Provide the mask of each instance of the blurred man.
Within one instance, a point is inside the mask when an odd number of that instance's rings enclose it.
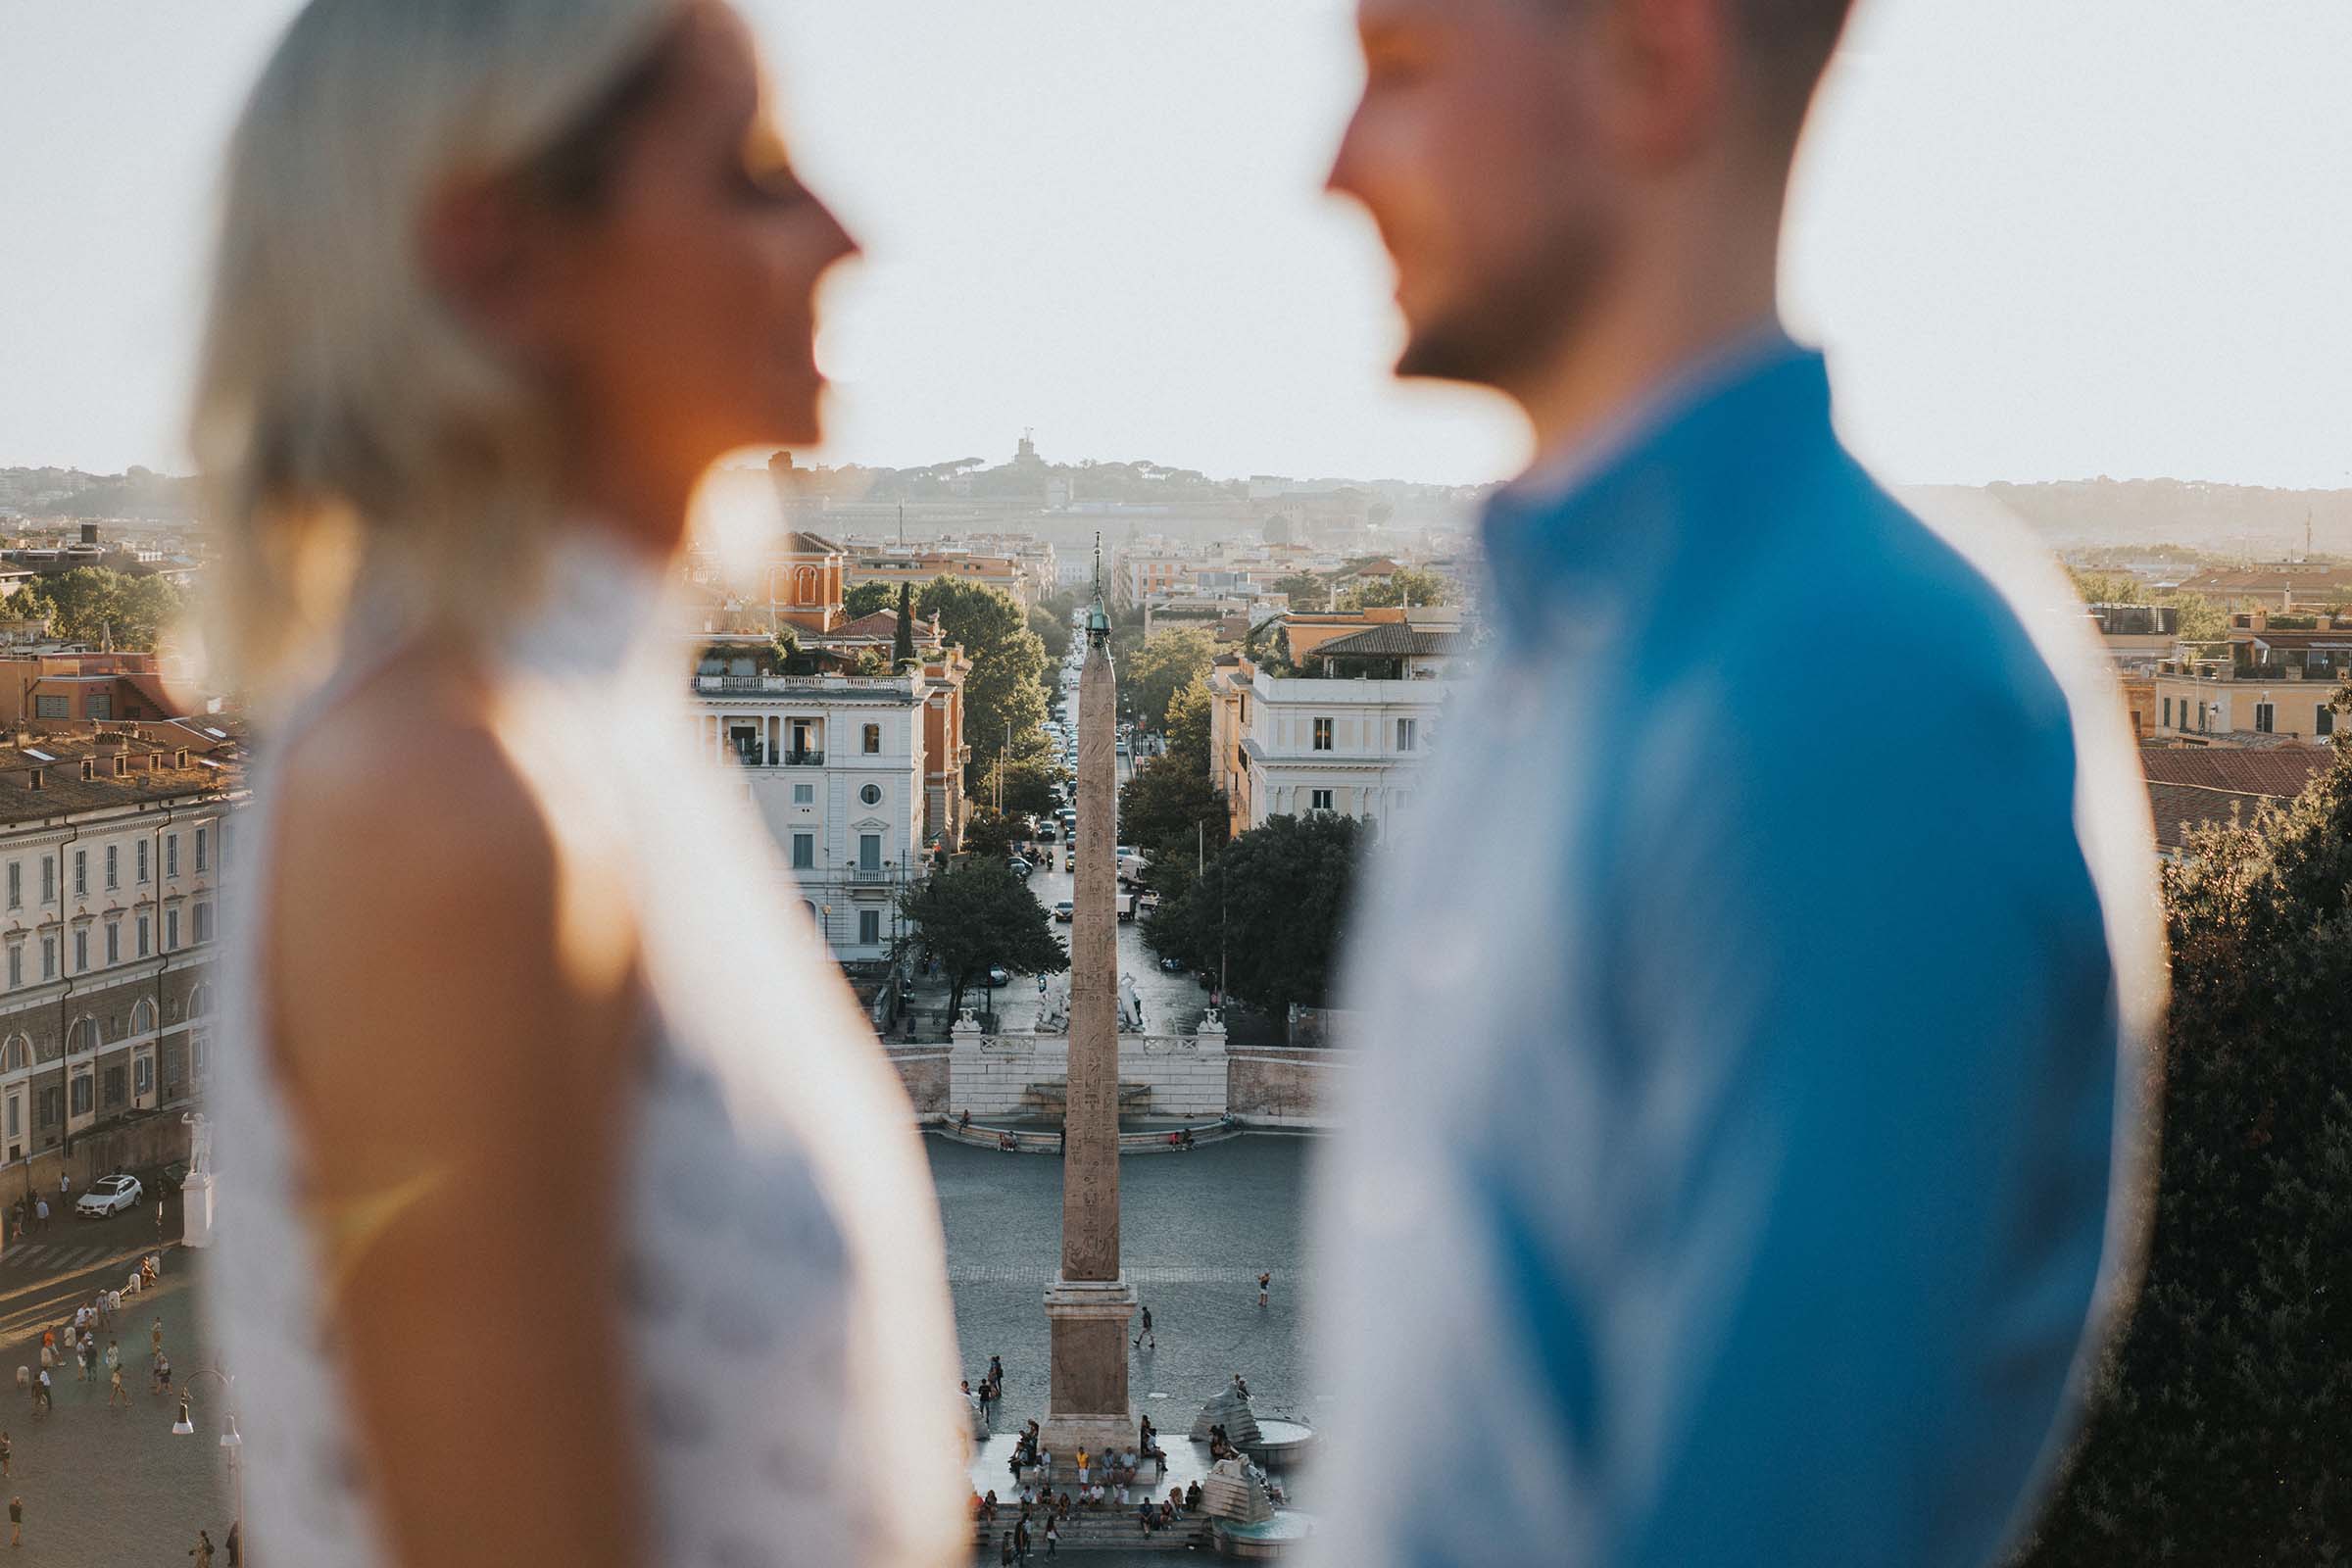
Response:
[[[2130,1234],[2108,1223],[2132,1078],[2118,1062],[2144,1036],[2160,992],[2145,802],[2109,703],[2075,710],[2002,593],[1874,485],[1835,437],[1823,364],[1781,333],[1775,260],[1791,153],[1846,0],[1362,0],[1367,81],[1330,181],[1368,210],[1394,258],[1408,338],[1398,371],[1499,388],[1533,422],[1538,458],[1487,516],[1484,673],[1448,715],[1421,803],[1376,875],[1349,968],[1368,1050],[1318,1190],[1323,1271],[1318,1344],[1339,1394],[1320,1558],[1328,1564],[1978,1565],[1999,1550],[2065,1432],[2072,1383]]]

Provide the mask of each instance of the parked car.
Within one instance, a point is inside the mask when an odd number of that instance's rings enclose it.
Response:
[[[1172,973],[1183,973],[1186,966],[1182,959],[1174,956],[1167,956],[1159,959],[1159,967],[1163,972]]]
[[[126,1175],[113,1175],[100,1179],[75,1201],[75,1213],[85,1218],[100,1218],[134,1207],[142,1198],[143,1190],[137,1179]]]
[[[162,1167],[155,1178],[155,1189],[159,1194],[166,1195],[178,1192],[183,1184],[188,1168],[184,1162],[173,1161]]]
[[[991,989],[999,988],[1009,984],[1011,979],[1009,971],[1001,965],[992,965],[988,971],[988,983]]]
[[[1007,859],[1007,869],[1016,877],[1026,881],[1031,875],[1034,868],[1030,860],[1014,855]]]
[[[1063,900],[1053,906],[1052,916],[1054,921],[1062,923],[1072,923],[1074,919],[1074,905],[1073,901]]]
[[[1057,829],[1050,824],[1039,827],[1038,836],[1039,842],[1046,844],[1054,844],[1057,842]]]

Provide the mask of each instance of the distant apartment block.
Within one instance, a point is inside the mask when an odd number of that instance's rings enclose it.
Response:
[[[2158,737],[2202,744],[2266,744],[2284,739],[2321,739],[2334,734],[2338,717],[2329,708],[2338,682],[2352,666],[2352,615],[2293,614],[2259,610],[2232,614],[2225,653],[2206,655],[2191,651],[2158,662],[2152,681]]]

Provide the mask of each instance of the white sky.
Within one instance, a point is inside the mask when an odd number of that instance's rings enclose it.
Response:
[[[1507,473],[1522,452],[1516,423],[1479,396],[1392,384],[1387,268],[1366,222],[1317,193],[1356,74],[1345,0],[749,0],[775,36],[803,166],[864,240],[868,260],[830,294],[823,356],[838,384],[824,460],[900,464],[1007,454],[1025,424],[1050,459],[1147,457],[1226,476],[1256,471],[1474,481]],[[2283,485],[2352,485],[2344,413],[2352,387],[2352,97],[2341,88],[2352,17],[2342,0],[1862,0],[1862,20],[1808,143],[1788,243],[1788,311],[1835,358],[1846,434],[1883,474],[1901,482],[2161,474]],[[0,464],[185,467],[178,428],[214,163],[235,104],[295,0],[0,0]]]

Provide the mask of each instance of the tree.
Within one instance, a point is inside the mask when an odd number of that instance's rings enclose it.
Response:
[[[902,669],[915,662],[915,656],[912,632],[913,617],[909,585],[903,580],[899,586],[894,636],[893,657],[893,669]]]
[[[1051,662],[1058,662],[1067,655],[1072,641],[1072,629],[1067,615],[1055,615],[1041,606],[1032,608],[1028,614],[1028,625],[1039,637]]]
[[[1210,719],[1212,701],[1206,676],[1200,676],[1175,694],[1168,704],[1166,722],[1167,750],[1164,760],[1179,762],[1184,768],[1206,779],[1212,775],[1210,749]]]
[[[1164,729],[1170,704],[1177,692],[1205,677],[1213,662],[1215,645],[1210,632],[1199,626],[1180,626],[1158,631],[1143,643],[1128,659],[1118,682],[1122,708],[1148,729]]]
[[[1009,814],[999,814],[991,806],[983,805],[974,810],[967,821],[961,846],[967,854],[984,858],[1001,858],[1009,854],[1020,837]]]
[[[1148,760],[1120,790],[1118,820],[1121,840],[1144,851],[1150,862],[1144,880],[1164,899],[1180,897],[1191,888],[1201,854],[1216,855],[1226,846],[1231,826],[1228,801],[1201,770],[1194,769],[1172,753]]]
[[[14,597],[18,614],[47,617],[54,635],[72,641],[111,645],[123,650],[150,651],[187,609],[187,595],[169,579],[158,575],[128,576],[106,567],[79,567],[28,584]]]
[[[918,614],[939,616],[947,642],[961,645],[973,664],[964,689],[965,734],[972,753],[966,775],[967,788],[978,792],[1004,741],[1007,724],[1015,738],[1037,732],[1047,712],[1041,679],[1046,663],[1045,650],[1016,601],[999,589],[943,577],[923,586],[915,605]]]
[[[893,585],[885,581],[867,581],[851,588],[844,594],[843,611],[846,619],[857,619],[893,607]],[[906,584],[900,583],[896,597],[903,603]]]
[[[1322,577],[1309,573],[1294,573],[1277,579],[1272,585],[1273,591],[1287,595],[1292,609],[1310,612],[1326,611],[1331,603],[1329,585]]]
[[[1068,957],[1051,930],[1047,911],[1000,859],[978,859],[933,875],[904,892],[899,905],[922,949],[938,960],[951,985],[950,1008],[960,1009],[965,989],[996,963],[1020,973],[1055,973],[1068,968]]]
[[[1341,597],[1339,608],[1346,610],[1362,610],[1409,605],[1417,607],[1446,605],[1453,602],[1454,590],[1452,583],[1438,573],[1421,568],[1401,567],[1385,579],[1377,579],[1359,584]]]
[[[1015,735],[1012,750],[1006,754],[1002,782],[1004,808],[1008,815],[1049,815],[1059,803],[1053,790],[1067,777],[1051,741],[1042,731],[1032,730],[1025,736]]]
[[[2028,1568],[2156,1562],[2222,1565],[2342,1562],[2352,1551],[2352,1033],[2344,1026],[2342,999],[2352,992],[2352,745],[2339,737],[2334,764],[2285,810],[2203,832],[2162,875],[2173,972],[2150,1241],[2143,1281],[2120,1338],[2106,1348],[2092,1379],[2089,1414],[2056,1496],[2017,1560]],[[2352,695],[2338,693],[2337,710],[2352,711]]]
[[[1352,817],[1318,812],[1305,817],[1278,816],[1235,839],[1179,899],[1167,900],[1146,920],[1144,935],[1153,951],[1214,974],[1224,962],[1230,994],[1272,1014],[1285,1014],[1290,1004],[1320,1005],[1328,994],[1334,956],[1340,949],[1364,840],[1362,824]]]

